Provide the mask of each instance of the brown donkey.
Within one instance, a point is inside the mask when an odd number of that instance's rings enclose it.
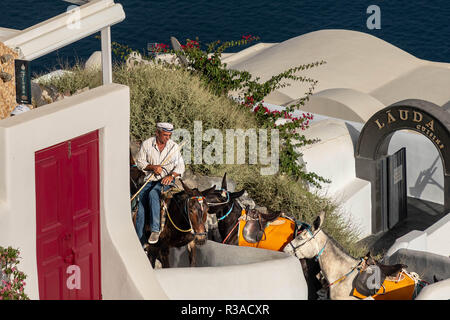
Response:
[[[147,253],[153,268],[155,264],[157,257],[161,262],[163,268],[169,268],[169,251],[171,247],[180,247],[187,245],[189,255],[190,267],[196,266],[196,246],[205,244],[207,240],[207,232],[205,224],[207,218],[208,206],[204,197],[214,190],[216,186],[200,192],[197,188],[191,189],[185,185],[181,179],[180,180],[184,190],[173,195],[168,204],[166,214],[166,221],[157,243],[149,246]]]

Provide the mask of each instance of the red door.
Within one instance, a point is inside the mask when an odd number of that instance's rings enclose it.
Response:
[[[39,151],[35,153],[37,229],[37,255],[39,290],[40,299],[101,299],[100,258],[99,181],[98,131],[90,133]]]

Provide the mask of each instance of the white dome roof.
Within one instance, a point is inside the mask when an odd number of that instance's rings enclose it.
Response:
[[[450,100],[450,64],[432,62],[419,59],[381,39],[365,33],[346,30],[321,30],[306,34],[275,44],[259,44],[222,59],[231,69],[246,70],[259,77],[264,81],[290,68],[318,61],[325,60],[326,64],[298,73],[319,81],[315,89],[315,95],[320,95],[322,91],[328,91],[325,98],[333,100],[333,92],[329,89],[350,89],[355,93],[353,98],[348,97],[349,91],[345,91],[346,100],[351,102],[347,107],[357,114],[365,121],[376,111],[392,103],[409,98],[423,99],[441,105]],[[292,85],[279,89],[264,99],[267,103],[286,105],[302,97],[308,89],[308,85],[297,82],[286,81]],[[310,103],[302,110],[319,113],[316,108],[312,110],[313,98]],[[335,91],[337,101],[342,104],[342,90]],[[356,110],[364,107],[368,100],[370,105],[367,110]],[[356,121],[354,117],[348,120]],[[369,96],[361,99],[365,95]]]

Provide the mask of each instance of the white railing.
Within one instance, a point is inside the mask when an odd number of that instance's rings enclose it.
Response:
[[[94,0],[80,7],[76,7],[66,12],[28,28],[14,33],[10,33],[10,36],[2,41],[8,46],[17,51],[20,59],[31,60],[38,58],[93,34],[101,30],[102,44],[102,55],[103,77],[104,84],[112,83],[112,73],[110,33],[110,26],[120,22],[126,18],[121,4],[117,4],[112,0]]]

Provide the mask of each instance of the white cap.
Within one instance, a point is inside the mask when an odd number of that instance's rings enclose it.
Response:
[[[28,106],[24,105],[17,105],[11,113],[10,115],[13,116],[18,115],[18,114],[26,112],[31,110]]]
[[[165,122],[160,122],[162,123],[157,123],[157,129],[160,129],[167,132],[173,132],[173,125],[169,123]]]

